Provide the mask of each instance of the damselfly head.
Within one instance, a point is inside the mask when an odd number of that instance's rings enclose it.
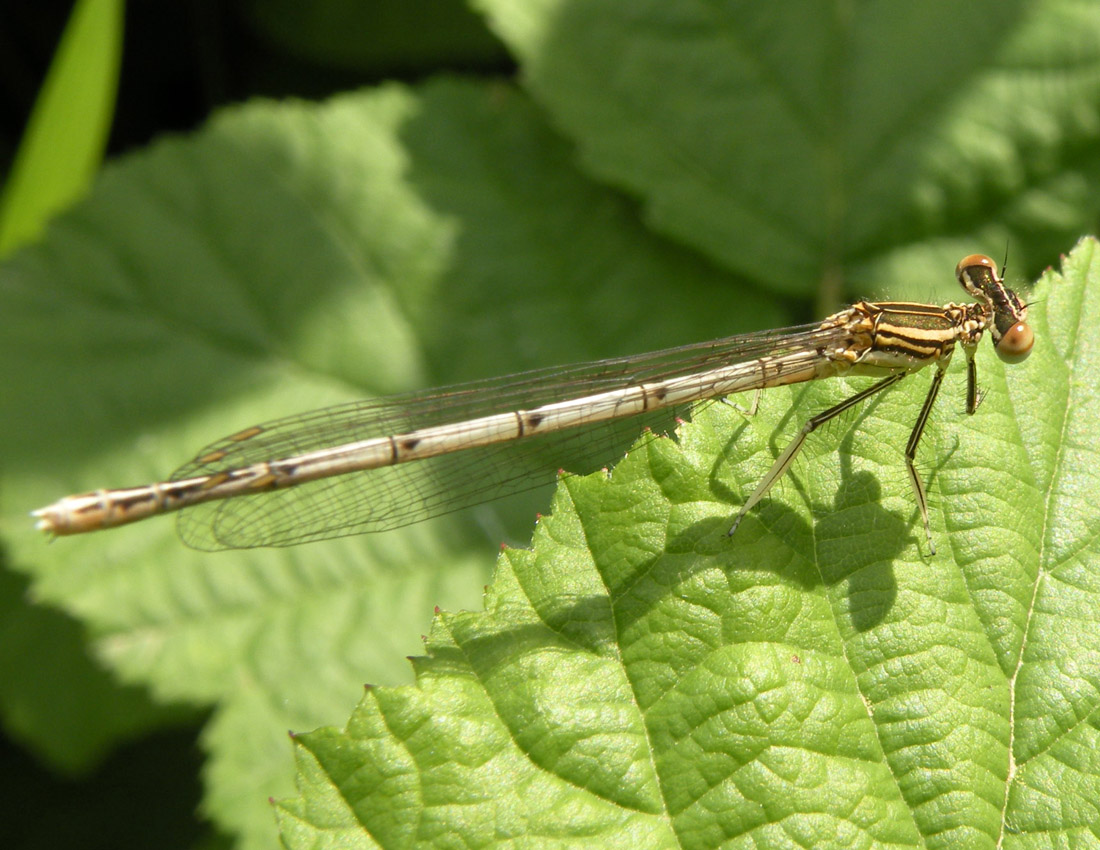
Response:
[[[1005,287],[994,260],[985,255],[973,254],[961,259],[956,268],[956,275],[961,285],[975,298],[987,305],[990,316],[990,331],[993,344],[1000,359],[1009,363],[1019,363],[1028,356],[1034,343],[1034,334],[1026,322],[1027,307],[1012,290]]]

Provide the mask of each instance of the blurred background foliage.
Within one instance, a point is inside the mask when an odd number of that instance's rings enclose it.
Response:
[[[53,198],[79,199],[97,170],[100,160],[137,150],[164,133],[197,129],[219,107],[259,96],[320,99],[334,93],[396,79],[415,82],[444,71],[511,77],[516,63],[476,13],[454,0],[294,2],[200,0],[184,3],[43,1],[0,4],[0,183],[10,208],[17,154],[31,129],[30,123],[71,20],[84,15],[82,50],[91,50],[100,64],[89,67],[87,54],[77,54],[65,100],[55,105],[61,120],[84,121],[45,141],[44,168],[59,170],[81,158],[55,193],[43,185],[40,171],[27,182],[40,196],[24,199],[35,222],[23,233],[0,225],[0,250],[6,255],[34,236],[51,214],[62,209]],[[74,713],[60,711],[53,751],[26,751],[21,742],[22,712],[35,712],[34,725],[51,722],[40,713],[47,701],[4,700],[4,735],[0,749],[0,793],[8,802],[4,844],[12,848],[180,847],[228,845],[199,814],[201,753],[197,741],[206,712],[152,705],[141,688],[121,686],[83,652],[82,626],[55,610],[25,605],[27,579],[3,566],[0,623],[0,676],[33,682],[44,644],[52,647],[57,664],[51,673],[80,691],[99,691],[115,711],[74,724]],[[95,98],[96,114],[80,109]]]

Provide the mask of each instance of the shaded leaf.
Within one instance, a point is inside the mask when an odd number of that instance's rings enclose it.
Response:
[[[944,268],[974,249],[957,238],[959,228],[981,227],[984,239],[999,248],[1010,243],[1015,268],[1039,271],[1052,251],[1063,250],[1096,220],[1096,146],[1100,81],[1093,72],[1100,40],[1100,18],[1090,6],[1074,2],[937,2],[859,7],[812,0],[775,5],[681,0],[621,4],[612,0],[476,0],[500,36],[522,60],[527,85],[577,144],[587,169],[640,197],[653,226],[741,273],[771,281],[786,292],[813,295],[822,284],[824,310],[849,296],[875,294],[891,278],[908,288],[915,258],[936,254]],[[901,246],[911,253],[904,259],[891,253]]]
[[[438,82],[417,93],[395,86],[318,105],[261,103],[226,113],[194,138],[166,140],[109,168],[90,198],[56,223],[45,242],[16,256],[0,273],[0,302],[5,320],[0,357],[8,366],[1,406],[4,528],[16,562],[34,574],[34,597],[73,613],[88,627],[95,653],[126,682],[146,685],[157,700],[220,706],[206,741],[212,755],[206,811],[259,845],[273,839],[269,795],[290,793],[291,761],[284,730],[317,726],[347,712],[364,680],[401,682],[435,605],[474,606],[497,541],[547,503],[545,494],[496,510],[385,535],[281,552],[252,551],[214,559],[183,548],[169,519],[47,546],[32,530],[26,512],[65,493],[154,480],[169,473],[211,439],[274,416],[411,387],[656,347],[786,322],[766,300],[738,290],[728,274],[644,232],[623,200],[571,170],[569,147],[549,132],[527,100],[506,87]],[[738,316],[711,309],[725,297],[739,298]],[[90,689],[71,699],[104,704]],[[36,666],[50,669],[44,650]]]

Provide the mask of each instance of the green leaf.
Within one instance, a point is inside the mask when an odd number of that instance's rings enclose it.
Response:
[[[1038,285],[1031,313],[1038,344],[1025,365],[1004,367],[983,344],[978,372],[987,395],[974,418],[962,414],[963,371],[956,366],[919,455],[934,485],[933,527],[941,554],[925,555],[899,451],[927,386],[927,376],[913,378],[857,415],[854,425],[817,432],[789,480],[728,539],[729,517],[807,414],[835,402],[868,378],[769,392],[758,416],[748,418],[726,405],[708,405],[672,439],[645,439],[610,473],[565,479],[530,548],[502,552],[482,613],[440,613],[416,667],[416,686],[371,688],[344,730],[324,729],[296,737],[302,796],[278,804],[287,846],[488,845],[506,841],[592,847],[1042,847],[1087,844],[1095,830],[1100,789],[1100,629],[1097,536],[1100,456],[1094,441],[1100,336],[1100,244],[1089,238]]]
[[[32,573],[35,599],[63,608],[87,625],[94,653],[126,682],[148,686],[155,699],[219,707],[203,741],[211,756],[205,809],[250,846],[271,844],[275,825],[266,798],[292,792],[292,761],[284,730],[312,728],[346,715],[365,681],[399,682],[409,678],[404,656],[416,650],[435,605],[474,607],[501,536],[526,539],[531,518],[549,495],[390,534],[288,550],[206,555],[184,549],[168,519],[45,546],[26,513],[66,493],[152,481],[169,474],[208,441],[266,419],[339,401],[538,366],[639,351],[788,321],[784,313],[708,263],[645,232],[627,202],[571,170],[569,146],[550,132],[527,100],[508,87],[440,81],[415,92],[395,86],[318,105],[261,103],[226,113],[193,138],[167,140],[108,168],[89,199],[58,220],[45,241],[16,256],[0,273],[0,360],[9,366],[0,403],[1,509],[14,563]],[[91,691],[69,692],[71,704],[102,707],[105,701]],[[15,680],[13,701],[32,706],[36,689]],[[24,662],[47,672],[53,660],[44,647]],[[737,316],[713,307],[736,298]]]
[[[82,0],[76,3],[34,110],[0,200],[0,257],[7,256],[17,247],[37,237],[49,219],[81,196],[86,190],[101,161],[113,113],[121,51],[123,8],[122,0]]]
[[[1011,246],[1014,267],[1036,269],[1092,226],[1097,214],[1095,143],[1100,80],[1094,72],[1100,20],[1091,6],[1070,0],[1028,3],[993,0],[864,6],[807,0],[780,4],[692,2],[685,0],[622,3],[615,0],[475,0],[506,44],[521,58],[527,85],[579,147],[585,165],[594,174],[639,196],[653,227],[717,259],[722,265],[793,293],[820,294],[827,310],[846,292],[861,297],[895,273],[907,288],[914,257],[936,253],[942,266],[974,250],[955,230],[981,222],[983,245]],[[955,297],[947,277],[943,297]],[[902,245],[911,253],[888,259]]]

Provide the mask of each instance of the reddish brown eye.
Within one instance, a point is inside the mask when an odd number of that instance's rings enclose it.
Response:
[[[964,273],[973,267],[978,266],[985,267],[992,270],[995,274],[997,267],[995,261],[986,255],[977,254],[973,254],[965,257],[959,262],[956,268],[956,277],[961,279]]]
[[[1017,322],[1002,335],[995,347],[1000,359],[1009,363],[1017,363],[1027,358],[1032,348],[1034,340],[1033,332],[1025,322]]]

